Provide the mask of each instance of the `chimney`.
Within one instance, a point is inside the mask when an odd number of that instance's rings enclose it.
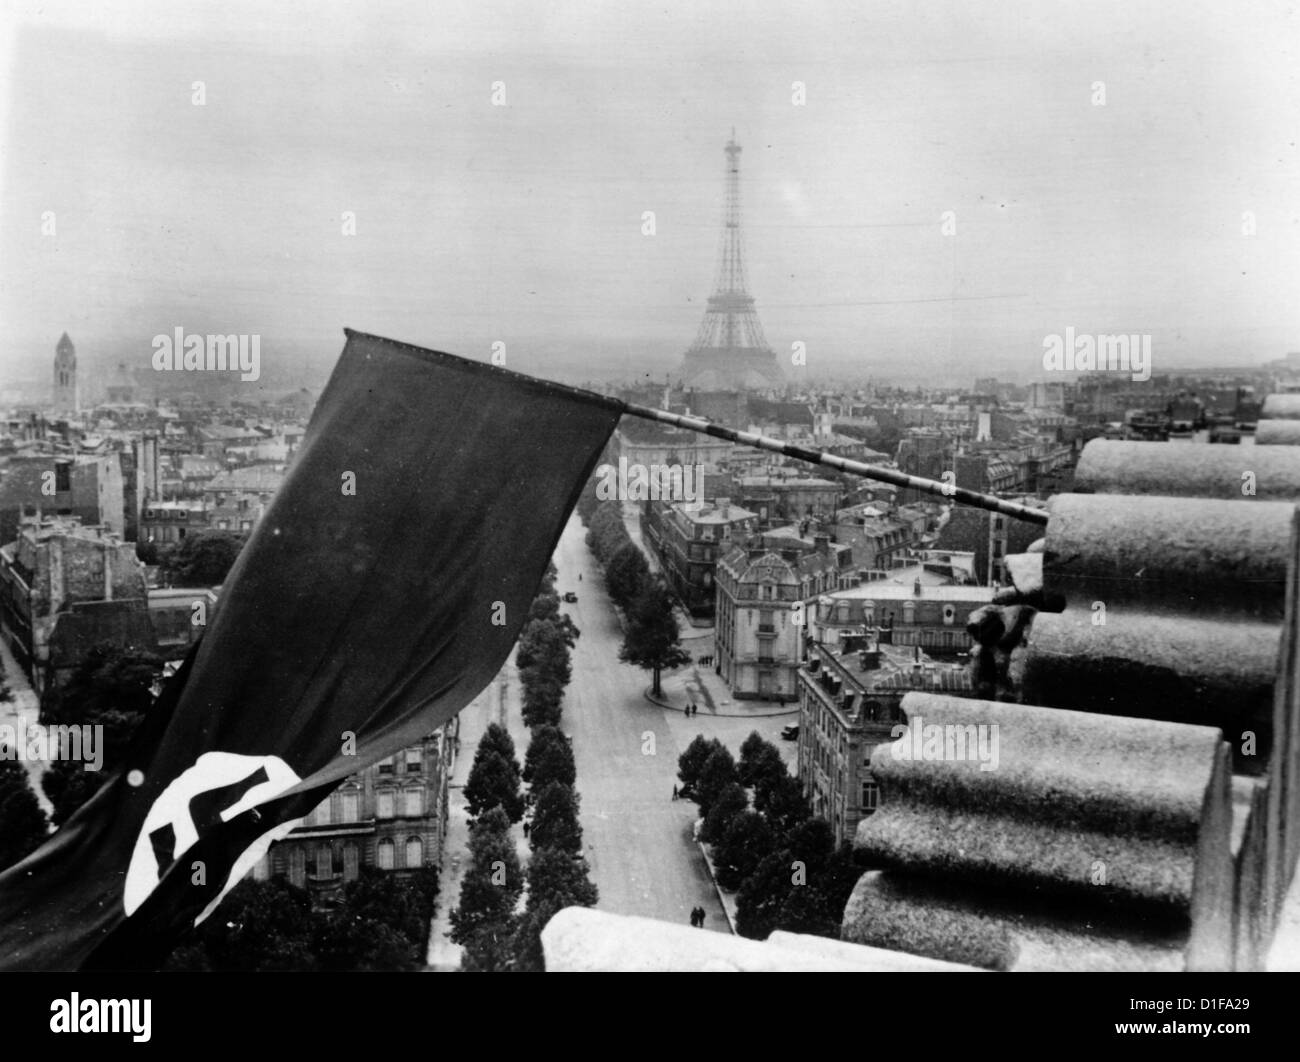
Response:
[[[815,551],[825,557],[829,554],[830,539],[828,534],[818,532],[814,536]]]

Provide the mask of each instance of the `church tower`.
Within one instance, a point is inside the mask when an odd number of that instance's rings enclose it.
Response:
[[[57,415],[72,416],[80,412],[79,393],[77,377],[77,367],[75,349],[66,331],[57,344],[54,365],[53,412]]]

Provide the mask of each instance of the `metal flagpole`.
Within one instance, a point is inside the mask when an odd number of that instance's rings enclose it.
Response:
[[[913,489],[1043,526],[1049,522],[1049,512],[1038,509],[946,483],[852,460],[753,433],[736,431],[700,418],[685,416],[654,408],[630,404],[625,405],[626,414],[652,420],[777,453],[800,460],[833,468],[852,474]]]

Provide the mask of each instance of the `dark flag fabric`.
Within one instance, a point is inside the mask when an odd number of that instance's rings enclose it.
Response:
[[[345,347],[282,485],[229,574],[205,632],[137,731],[123,766],[41,849],[0,875],[0,970],[132,969],[152,966],[281,838],[346,777],[424,738],[469,703],[506,662],[567,520],[624,407],[621,402],[447,355],[348,330]]]

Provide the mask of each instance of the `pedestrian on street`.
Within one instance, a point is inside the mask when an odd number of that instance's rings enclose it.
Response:
[[[697,917],[696,908],[692,908],[689,920],[692,927],[696,927],[696,919]]]
[[[672,800],[676,802],[679,798],[679,794],[678,787],[674,784],[672,791]]]
[[[523,835],[526,840],[529,837],[530,825],[526,820],[523,824]]]

